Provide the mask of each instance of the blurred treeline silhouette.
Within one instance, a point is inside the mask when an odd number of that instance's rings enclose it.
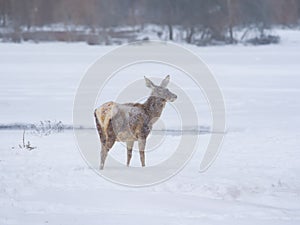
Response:
[[[65,41],[73,41],[84,39],[91,43],[97,44],[100,36],[106,43],[112,37],[120,35],[126,39],[136,39],[136,35],[130,34],[125,30],[121,33],[112,29],[118,27],[129,27],[143,30],[145,26],[152,24],[162,29],[156,31],[158,36],[168,40],[182,40],[188,43],[218,41],[233,43],[237,41],[235,32],[244,29],[254,29],[258,31],[260,37],[265,37],[265,30],[270,29],[273,25],[296,26],[300,16],[300,0],[0,0],[0,24],[2,28],[1,39],[31,39],[30,34],[38,39],[47,39],[47,35],[51,35],[51,31],[56,32],[54,39]],[[47,33],[35,32],[42,27],[48,27]]]

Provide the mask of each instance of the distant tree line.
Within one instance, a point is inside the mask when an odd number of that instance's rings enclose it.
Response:
[[[167,38],[174,41],[174,28],[180,28],[181,34],[186,42],[191,43],[196,40],[216,40],[225,41],[231,43],[235,42],[234,31],[238,29],[250,27],[254,27],[264,34],[264,30],[269,28],[274,25],[294,26],[299,22],[300,14],[300,0],[0,0],[0,27],[6,28],[10,28],[15,30],[24,29],[29,31],[35,27],[41,27],[56,24],[61,24],[67,27],[71,25],[75,27],[82,26],[94,30],[101,28],[105,29],[115,27],[129,26],[131,27],[138,26],[142,27],[148,24],[154,24],[163,27],[167,30]]]

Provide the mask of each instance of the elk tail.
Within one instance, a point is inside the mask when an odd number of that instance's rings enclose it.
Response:
[[[101,136],[101,132],[102,132],[101,126],[97,116],[97,112],[96,114],[97,109],[95,109],[94,114],[96,125],[99,135],[100,136]]]

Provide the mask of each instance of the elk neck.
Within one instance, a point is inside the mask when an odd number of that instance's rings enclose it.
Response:
[[[166,103],[166,100],[162,98],[155,96],[150,96],[143,105],[145,112],[148,116],[150,121],[155,118],[159,118]]]

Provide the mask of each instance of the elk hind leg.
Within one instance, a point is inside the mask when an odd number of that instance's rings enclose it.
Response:
[[[109,151],[113,146],[115,142],[116,138],[111,121],[110,121],[105,133],[105,139],[103,135],[102,134],[103,138],[103,142],[101,139],[102,144],[101,153],[101,158],[100,169],[102,170],[104,167],[105,162],[107,155]]]
[[[105,161],[108,153],[108,149],[103,143],[101,146],[101,156],[100,154],[101,159],[100,166],[100,170],[103,170]]]

